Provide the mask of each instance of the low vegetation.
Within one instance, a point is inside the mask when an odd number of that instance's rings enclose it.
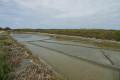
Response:
[[[9,58],[8,54],[10,50],[11,52],[11,49],[6,47],[8,47],[8,46],[12,44],[12,43],[6,41],[7,37],[6,39],[6,35],[2,36],[4,35],[0,35],[0,80],[11,80],[13,78],[13,74],[11,74],[12,68],[10,63],[8,59]]]
[[[107,49],[111,49],[120,50],[120,45],[118,44],[109,43],[101,42],[93,42],[100,47],[106,48]]]
[[[20,32],[39,32],[43,33],[58,34],[65,35],[78,36],[90,38],[102,39],[113,40],[120,41],[120,30],[110,30],[96,29],[15,29],[11,31]]]

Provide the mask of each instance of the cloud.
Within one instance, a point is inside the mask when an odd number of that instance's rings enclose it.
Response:
[[[117,2],[120,2],[120,1],[116,0],[117,1],[113,0],[73,0],[75,1],[71,0],[58,0],[60,1],[56,0],[35,0],[37,1],[31,0],[15,0],[16,3],[20,4],[20,5],[25,7],[28,8],[34,9],[39,11],[40,10],[42,9],[40,8],[45,8],[51,10],[56,10],[62,12],[57,15],[53,16],[55,18],[74,18],[83,17],[87,17],[100,14],[113,12],[116,10],[118,10],[120,7],[119,8],[120,3]]]
[[[39,16],[40,15],[49,17],[54,18],[79,18],[84,17],[97,16],[101,15],[105,16],[111,13],[115,13],[110,16],[114,15],[112,16],[118,15],[114,12],[118,13],[120,7],[119,4],[120,6],[120,1],[118,0],[73,0],[75,1],[71,0],[1,0],[3,6],[2,6],[7,12],[7,10],[9,11],[13,13],[14,12],[19,12],[15,14],[27,15],[31,15],[31,16],[35,14],[37,16]],[[8,8],[9,7],[10,7],[13,6],[11,9]],[[17,11],[17,9],[19,10],[21,11]],[[9,10],[13,10],[15,11],[11,11]],[[14,9],[17,8],[16,10]],[[12,5],[16,5],[14,6]],[[6,7],[7,5],[7,8]]]
[[[39,24],[39,26],[45,24],[53,25],[57,26],[61,25],[72,25],[89,26],[98,26],[103,25],[101,26],[106,26],[110,25],[114,27],[115,26],[120,26],[120,20],[119,22],[120,14],[120,0],[0,0],[0,23],[9,23],[13,24],[17,22],[23,24],[33,24],[33,26],[31,27],[35,26],[34,24]],[[71,26],[69,27],[72,28]],[[50,27],[49,25],[48,27]],[[26,28],[26,25],[25,26]]]

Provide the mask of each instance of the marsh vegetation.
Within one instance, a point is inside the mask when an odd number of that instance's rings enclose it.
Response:
[[[90,38],[102,39],[113,40],[120,41],[120,30],[111,30],[97,29],[15,29],[11,31],[24,32],[39,32],[43,33],[58,34],[65,35],[78,36]]]

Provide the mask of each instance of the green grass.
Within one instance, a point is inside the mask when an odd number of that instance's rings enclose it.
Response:
[[[9,72],[12,70],[10,64],[8,60],[7,62],[7,55],[3,53],[1,54],[0,52],[0,80],[10,80],[12,78],[12,74]]]
[[[4,48],[0,48],[0,80],[8,80],[12,79],[13,75],[10,73],[12,69],[10,64],[8,60],[8,55],[6,54],[7,50]]]
[[[8,58],[8,54],[6,54],[10,51],[12,50],[9,48],[7,48],[5,47],[11,45],[11,43],[6,41],[7,37],[6,37],[2,35],[0,35],[0,80],[11,80],[13,78],[13,74],[11,74],[12,69]]]

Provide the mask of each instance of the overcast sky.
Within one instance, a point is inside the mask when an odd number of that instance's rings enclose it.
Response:
[[[120,29],[120,0],[0,0],[0,26],[3,27],[9,26],[12,28],[60,28],[58,29],[67,28],[73,28],[71,29],[78,28],[76,29],[83,28],[92,28],[111,29]]]

